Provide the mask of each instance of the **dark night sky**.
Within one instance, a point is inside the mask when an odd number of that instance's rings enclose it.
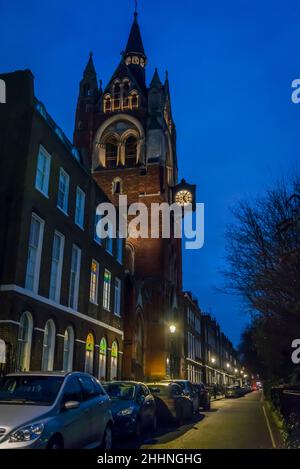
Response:
[[[148,56],[148,83],[156,65],[163,79],[165,68],[169,70],[174,118],[177,126],[180,176],[197,185],[198,201],[205,202],[205,246],[200,251],[184,251],[184,286],[198,297],[201,307],[212,312],[217,318],[226,334],[237,344],[241,329],[247,320],[243,307],[235,298],[215,292],[215,288],[223,285],[220,270],[224,264],[225,243],[224,238],[225,227],[231,220],[229,208],[239,200],[258,196],[277,179],[296,170],[299,157],[299,140],[300,106],[291,103],[291,80],[300,77],[300,34],[299,30],[300,2],[296,0],[285,2],[273,0],[184,0],[139,0],[139,18],[145,49]],[[119,61],[121,51],[125,46],[132,20],[134,0],[85,0],[26,0],[0,0],[0,72],[31,68],[35,77],[36,95],[45,104],[48,111],[71,139],[79,81],[90,50],[94,51],[94,60],[98,75],[106,83]]]

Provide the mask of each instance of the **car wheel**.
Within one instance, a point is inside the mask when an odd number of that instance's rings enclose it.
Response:
[[[58,450],[63,449],[63,443],[62,438],[61,438],[58,436],[53,436],[55,437],[51,438],[47,446],[47,449],[52,450]]]
[[[106,450],[110,450],[112,447],[112,429],[110,423],[106,428],[104,434],[101,445],[101,449]]]

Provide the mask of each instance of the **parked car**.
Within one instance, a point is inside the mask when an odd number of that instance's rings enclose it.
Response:
[[[158,383],[152,383],[148,384],[150,391],[155,398],[158,418],[162,423],[171,419],[181,425],[187,420],[191,420],[193,416],[193,407],[191,399],[185,395],[181,386],[172,382],[160,382]]]
[[[232,397],[234,398],[241,397],[245,394],[244,393],[242,389],[239,385],[230,385],[232,386],[228,386],[225,391],[225,396],[226,398],[230,398]]]
[[[194,384],[194,388],[198,394],[199,403],[199,407],[201,407],[206,411],[210,410],[211,406],[210,395],[209,391],[205,386],[203,383],[196,383],[198,384]]]
[[[150,392],[147,386],[142,383],[130,381],[112,381],[103,384],[104,388],[110,397],[112,402],[112,412],[115,424],[114,429],[115,434],[125,434],[132,433],[139,437],[147,426],[156,431],[157,423],[157,419],[155,399]]]
[[[88,448],[101,446],[105,449],[110,449],[112,445],[112,428],[113,422],[110,399],[99,382],[94,378],[86,373],[74,372],[70,373],[58,372],[33,373],[29,372],[9,374],[1,379],[0,388],[0,449],[28,448],[49,449],[74,448]]]
[[[164,380],[161,382],[173,382],[181,386],[185,395],[190,398],[193,404],[193,411],[197,413],[199,410],[199,400],[198,393],[194,388],[192,383],[188,380],[180,380],[174,379],[176,380]]]

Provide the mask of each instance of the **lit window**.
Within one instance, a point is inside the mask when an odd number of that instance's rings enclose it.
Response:
[[[103,296],[103,307],[108,310],[110,310],[110,301],[111,281],[111,273],[106,269],[105,269],[104,273],[104,277]]]
[[[36,292],[38,291],[40,268],[42,247],[43,239],[44,225],[44,221],[34,214],[32,214],[30,230],[28,252],[25,288],[32,291]]]
[[[106,337],[103,337],[100,342],[99,355],[99,369],[98,376],[99,380],[105,380],[106,378],[107,357],[107,342],[105,338]]]
[[[86,340],[86,348],[85,365],[85,369],[84,371],[88,373],[93,374],[94,362],[94,337],[92,333],[89,333]]]
[[[51,156],[41,145],[39,150],[37,166],[35,186],[38,190],[46,196],[48,196],[49,183],[50,171],[51,160]]]
[[[126,166],[131,167],[135,166],[136,162],[137,152],[137,141],[135,137],[131,136],[126,140],[125,147],[125,162]]]
[[[91,268],[90,288],[90,302],[96,304],[98,303],[98,288],[99,268],[99,264],[97,261],[93,260],[92,259]]]
[[[113,168],[117,166],[118,148],[118,144],[116,140],[117,139],[111,138],[106,144],[106,151],[105,155],[106,157],[106,167],[109,168]]]
[[[58,199],[57,206],[65,213],[67,213],[68,209],[68,205],[69,185],[69,175],[62,169],[64,168],[60,168],[59,184],[58,193]]]
[[[115,340],[112,344],[111,351],[111,380],[116,380],[118,377],[118,345],[116,341]]]
[[[122,315],[121,314],[121,281],[119,278],[115,278],[115,282],[114,301],[114,314],[118,316]]]
[[[43,343],[42,364],[42,371],[52,371],[53,369],[54,356],[55,344],[55,326],[53,320],[49,319],[51,320],[48,320],[45,326]]]
[[[55,302],[59,302],[60,300],[61,281],[62,275],[63,258],[64,244],[64,236],[57,232],[55,232],[53,241],[52,254],[51,264],[50,287],[49,298]]]
[[[79,283],[80,275],[81,252],[81,251],[77,246],[73,245],[72,251],[71,268],[70,277],[69,300],[69,307],[73,309],[77,310],[78,306]]]
[[[76,199],[75,218],[75,222],[79,227],[83,228],[84,223],[84,219],[85,199],[85,194],[80,187],[77,187],[76,192]]]

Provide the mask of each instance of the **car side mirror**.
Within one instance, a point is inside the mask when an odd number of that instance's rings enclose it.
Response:
[[[80,404],[80,402],[76,401],[69,401],[65,402],[65,403],[63,407],[63,409],[67,410],[71,410],[79,408]]]

